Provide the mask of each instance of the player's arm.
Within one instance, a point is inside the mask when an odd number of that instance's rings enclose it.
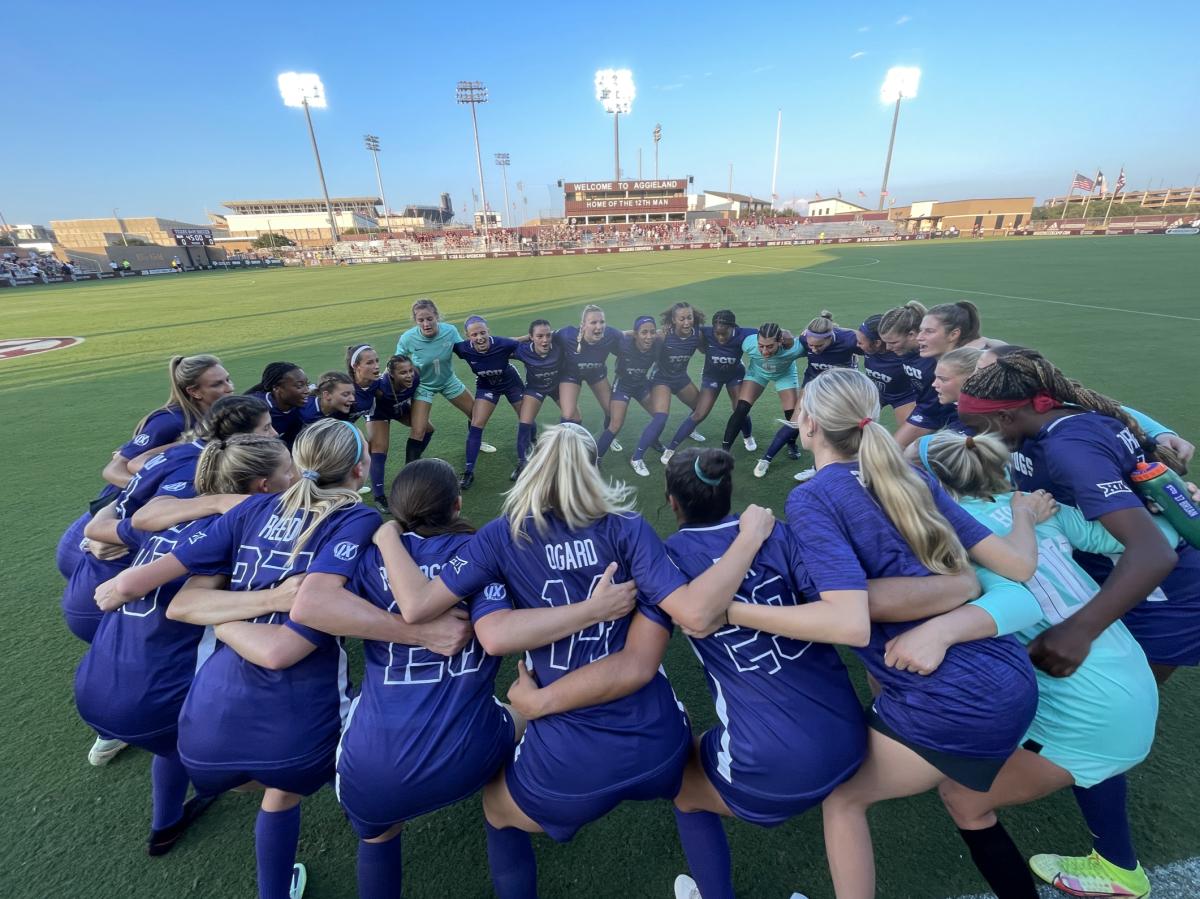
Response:
[[[164,495],[155,497],[134,513],[130,521],[136,529],[147,532],[155,532],[165,530],[176,525],[215,515],[223,514],[234,508],[249,497],[243,494],[211,494],[190,498],[181,498]]]
[[[155,589],[187,574],[187,570],[173,554],[169,553],[145,565],[131,566],[97,587],[93,597],[101,611],[112,611],[133,600],[144,596]]]
[[[519,663],[517,681],[509,688],[508,699],[519,713],[530,720],[575,709],[601,705],[632,694],[650,682],[658,670],[670,638],[670,631],[638,612],[632,619],[623,649],[568,673],[547,687],[539,688],[523,663]]]
[[[870,626],[867,591],[823,591],[817,601],[791,606],[774,606],[740,602],[731,603],[728,610],[728,620],[731,624],[801,640],[863,647],[870,641]]]
[[[414,624],[427,622],[443,614],[459,602],[460,598],[452,593],[440,577],[430,580],[418,568],[405,548],[394,522],[384,524],[376,531],[373,539],[382,556],[393,596],[405,620]]]
[[[149,449],[142,452],[127,462],[127,469],[131,474],[137,474],[149,460],[177,443],[171,443]]]
[[[115,546],[124,544],[118,532],[117,527],[119,520],[116,514],[116,502],[114,501],[95,514],[85,527],[83,534],[88,540]]]
[[[297,575],[289,578],[272,588],[244,591],[227,590],[228,578],[223,575],[202,575],[190,577],[168,606],[166,615],[169,619],[202,626],[221,624],[227,622],[242,621],[276,612],[289,612],[304,575]]]
[[[897,577],[868,580],[868,602],[871,621],[887,623],[910,621],[945,613],[980,595],[980,583],[974,571],[969,570],[959,574],[918,577]]]
[[[102,478],[107,482],[119,488],[123,489],[127,486],[133,475],[128,466],[128,460],[115,451],[111,459],[101,472]]]
[[[295,631],[285,625],[256,624],[245,621],[233,621],[216,625],[215,636],[244,659],[258,666],[272,670],[282,670],[293,666],[316,650],[317,646]]]

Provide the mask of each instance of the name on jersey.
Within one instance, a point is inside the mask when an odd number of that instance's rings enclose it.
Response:
[[[598,565],[598,557],[592,539],[568,541],[563,543],[545,545],[545,552],[548,566],[554,570],[572,570]]]
[[[275,542],[294,541],[300,534],[303,522],[299,517],[294,517],[283,519],[273,513],[259,533],[259,538]]]

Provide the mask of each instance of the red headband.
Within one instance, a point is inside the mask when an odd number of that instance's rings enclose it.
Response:
[[[1044,413],[1056,408],[1061,408],[1064,404],[1045,391],[1039,391],[1029,398],[996,400],[980,398],[964,392],[959,393],[958,410],[960,414],[986,414],[999,411],[1015,409],[1031,404],[1036,413]]]

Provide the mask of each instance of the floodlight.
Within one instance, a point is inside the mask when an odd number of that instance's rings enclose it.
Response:
[[[596,71],[594,81],[596,98],[602,105],[607,113],[629,114],[636,94],[631,69],[613,69],[609,68]]]
[[[306,73],[286,72],[280,74],[277,79],[281,96],[286,106],[293,107],[300,107],[306,104],[312,108],[326,108],[326,101],[324,87],[319,76],[314,73]]]
[[[921,72],[920,68],[914,67],[897,66],[889,69],[886,74],[880,93],[881,102],[890,104],[900,99],[914,99],[917,95]]]

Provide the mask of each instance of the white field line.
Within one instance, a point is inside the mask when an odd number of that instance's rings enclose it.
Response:
[[[1200,856],[1147,869],[1152,888],[1151,899],[1196,899],[1200,894]],[[1058,891],[1047,885],[1041,885],[1039,894],[1045,899],[1064,899],[1068,895]],[[958,897],[954,899],[994,899],[993,893],[982,893]]]

